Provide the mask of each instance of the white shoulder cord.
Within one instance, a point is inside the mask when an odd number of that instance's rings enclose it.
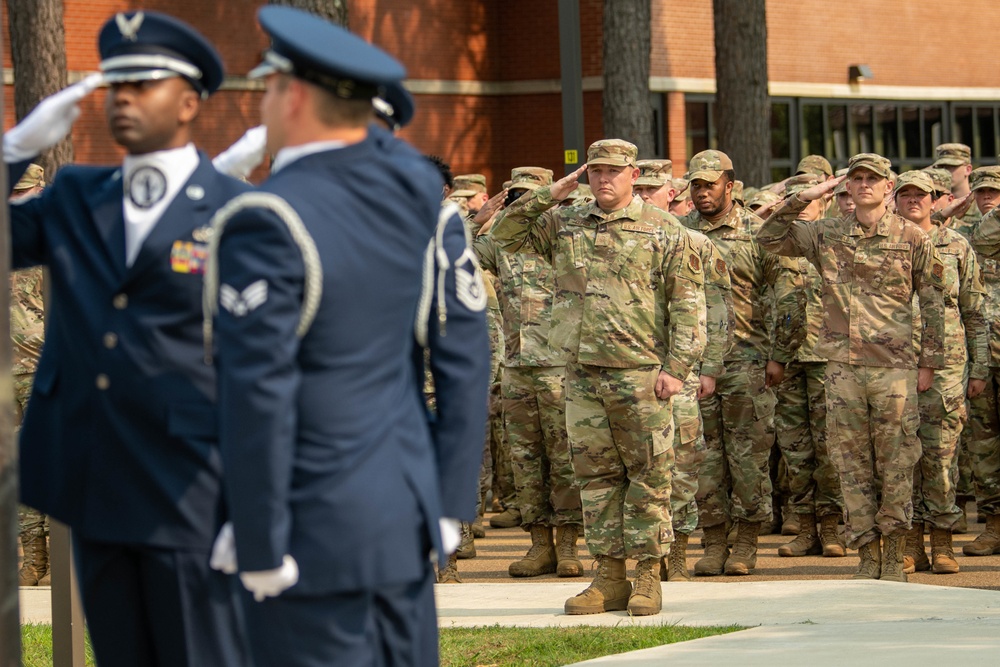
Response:
[[[293,239],[300,250],[305,268],[304,294],[302,310],[295,334],[301,339],[307,333],[317,313],[322,293],[322,265],[315,243],[298,214],[288,202],[275,194],[263,192],[249,192],[237,196],[216,212],[211,221],[211,232],[208,242],[208,253],[203,286],[203,328],[206,363],[211,364],[213,356],[213,320],[218,311],[219,278],[218,271],[218,258],[219,246],[225,226],[230,219],[238,213],[251,208],[261,208],[272,212],[285,223]]]
[[[437,284],[438,306],[438,322],[441,334],[445,336],[445,328],[447,317],[447,309],[445,295],[445,283],[447,272],[451,267],[443,242],[444,232],[452,216],[460,214],[457,205],[452,202],[447,202],[441,207],[435,235],[428,243],[424,259],[422,286],[415,322],[415,334],[418,344],[422,347],[427,347],[428,322],[433,294],[434,273],[433,266],[436,258],[438,266]],[[469,241],[467,231],[463,224],[467,245]]]

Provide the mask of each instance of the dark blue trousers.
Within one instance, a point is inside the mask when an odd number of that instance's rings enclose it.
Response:
[[[258,603],[249,598],[246,607],[248,634],[256,667],[435,667],[439,664],[437,623],[433,587],[433,573],[428,562],[426,575],[420,580],[407,584],[360,591],[316,596],[286,594]]]
[[[74,553],[84,609],[97,663],[101,667],[246,667],[250,665],[236,578],[210,569],[208,552],[189,552],[141,546],[100,543],[74,537]]]

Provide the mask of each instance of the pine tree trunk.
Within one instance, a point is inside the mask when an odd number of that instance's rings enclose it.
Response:
[[[11,52],[14,74],[14,101],[16,119],[20,120],[44,98],[67,86],[67,72],[63,15],[63,0],[7,0]],[[50,182],[59,167],[74,160],[72,139],[68,137],[35,159],[45,170],[46,180]]]
[[[716,118],[719,149],[729,155],[733,162],[737,178],[752,186],[759,186],[770,182],[770,106],[768,94],[767,39],[765,0],[713,0],[716,62]]]
[[[650,0],[605,0],[603,14],[603,114],[605,138],[625,139],[637,145],[640,158],[652,157],[655,147],[653,131],[653,111],[650,101],[649,85],[651,40],[651,13]]]
[[[314,13],[342,26],[348,27],[348,13],[347,0],[270,0],[270,4],[282,5],[293,7]]]

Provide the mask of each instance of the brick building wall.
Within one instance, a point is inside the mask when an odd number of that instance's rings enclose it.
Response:
[[[532,164],[563,172],[557,3],[551,0],[353,0],[349,5],[351,28],[396,55],[408,68],[408,84],[416,93],[418,116],[402,135],[425,152],[439,154],[451,163],[456,172],[484,172],[495,190],[515,166]],[[804,87],[797,95],[827,95],[807,89],[809,85],[841,86],[833,94],[865,96],[870,90],[901,87],[892,94],[920,96],[920,89],[947,86],[973,89],[997,87],[992,73],[991,32],[1000,14],[997,0],[967,0],[960,4],[926,0],[883,0],[859,12],[848,12],[824,0],[768,0],[769,72],[772,84]],[[231,75],[241,76],[255,65],[266,42],[254,19],[262,0],[146,0],[65,0],[66,48],[71,76],[97,69],[96,35],[103,22],[116,11],[142,7],[169,12],[191,23],[217,44]],[[665,135],[669,153],[682,172],[685,155],[684,93],[711,92],[715,72],[711,0],[653,0],[651,74],[666,97]],[[259,93],[238,79],[206,103],[195,137],[210,154],[218,153],[258,120]],[[602,0],[580,0],[586,143],[601,138]],[[120,161],[120,154],[104,130],[102,91],[87,100],[73,134],[78,161],[95,163]],[[868,63],[876,77],[856,90],[846,90],[848,65]],[[12,86],[6,85],[5,128],[13,124]],[[940,35],[962,35],[961,47]],[[3,64],[10,69],[9,48],[4,47]],[[3,31],[7,35],[6,10],[2,10]]]

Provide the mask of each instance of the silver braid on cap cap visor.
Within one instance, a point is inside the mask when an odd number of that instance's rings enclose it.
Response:
[[[295,334],[301,339],[306,335],[317,314],[322,294],[322,265],[315,243],[298,214],[288,202],[273,193],[250,192],[239,195],[228,203],[215,214],[210,223],[212,231],[208,241],[208,256],[203,285],[203,331],[206,363],[212,363],[213,356],[214,318],[218,311],[219,276],[218,263],[219,245],[227,223],[235,215],[247,209],[258,208],[271,211],[284,223],[302,255],[305,272],[303,303]]]
[[[109,76],[116,76],[115,70],[134,69],[165,70],[171,71],[194,80],[202,80],[203,72],[197,66],[183,60],[164,55],[152,54],[131,54],[111,57],[101,61],[99,65],[100,70]]]

